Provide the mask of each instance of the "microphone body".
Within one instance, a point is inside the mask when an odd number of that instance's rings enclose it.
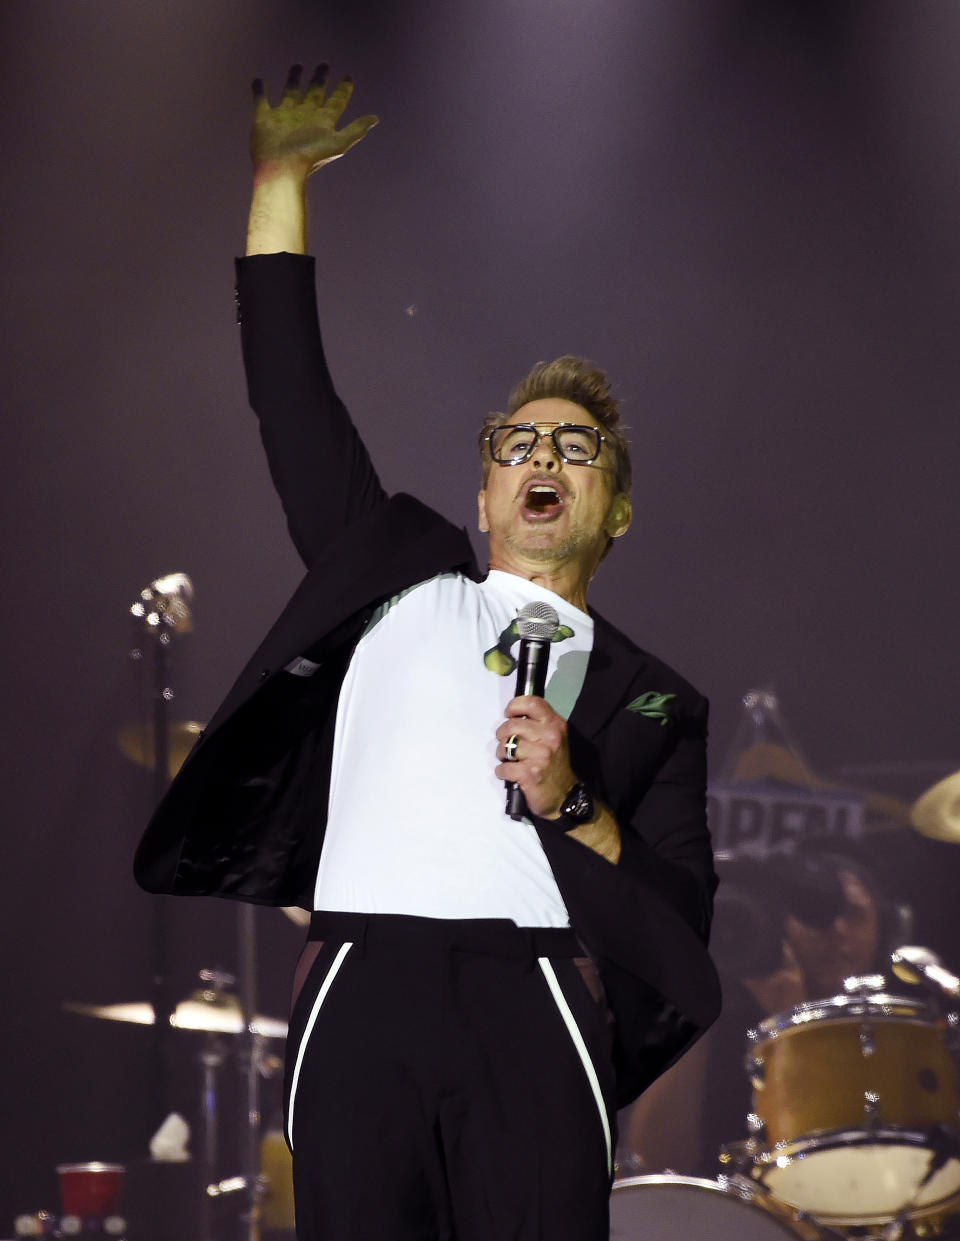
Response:
[[[543,697],[545,689],[549,658],[550,639],[523,637],[520,642],[515,696],[533,695]],[[518,784],[512,781],[507,781],[506,814],[517,821],[524,816],[527,809],[524,796]]]
[[[544,697],[549,660],[549,648],[560,626],[559,616],[554,607],[545,601],[531,601],[519,609],[516,622],[520,638],[515,696],[533,695]],[[519,785],[512,781],[507,781],[506,814],[517,821],[527,812],[526,802]]]

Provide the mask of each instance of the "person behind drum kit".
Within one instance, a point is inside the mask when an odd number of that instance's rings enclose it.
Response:
[[[305,182],[371,130],[373,116],[336,128],[353,91],[347,79],[328,92],[324,66],[302,92],[296,66],[276,108],[255,83],[253,191],[246,258],[238,266],[238,301],[249,393],[292,536],[308,567],[307,577],[193,750],[151,822],[137,852],[135,875],[148,891],[219,895],[315,910],[296,978],[285,1077],[285,1130],[293,1155],[298,1238],[302,1241],[440,1241],[606,1241],[616,1107],[636,1096],[712,1022],[720,1005],[717,979],[705,947],[716,880],[706,823],[706,700],[681,677],[586,609],[587,584],[630,520],[628,450],[605,376],[580,358],[539,365],[481,430],[480,529],[490,535],[489,575],[478,572],[467,535],[410,496],[387,496],[326,368],[317,322],[313,262],[306,255]],[[543,693],[515,695],[513,674],[527,649],[518,624],[529,608],[553,619],[540,637],[548,675]],[[504,781],[518,785],[526,805],[506,814]],[[422,468],[439,467],[427,435]]]
[[[881,891],[877,880],[868,867],[846,855],[826,853],[812,855],[808,860],[809,874],[821,876],[824,887],[831,886],[836,890],[837,908],[828,921],[804,920],[804,913],[789,907],[783,925],[784,942],[797,961],[803,980],[803,999],[813,1000],[842,993],[846,978],[889,972],[889,952],[910,938],[911,917],[908,907],[888,900]]]
[[[750,1079],[744,1067],[747,1030],[804,1002],[842,993],[845,977],[886,972],[891,948],[909,938],[909,910],[886,899],[870,869],[850,856],[823,852],[812,842],[788,858],[722,860],[717,864],[721,876],[712,935],[712,952],[723,980],[724,1011],[706,1039],[645,1096],[628,1119],[621,1154],[622,1166],[654,1170],[666,1166],[704,1176],[716,1175],[721,1146],[746,1137],[746,1117],[752,1106]]]

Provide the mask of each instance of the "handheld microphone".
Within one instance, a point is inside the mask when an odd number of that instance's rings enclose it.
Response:
[[[534,601],[525,605],[519,610],[517,619],[520,636],[515,696],[533,695],[543,697],[545,689],[549,658],[549,647],[560,625],[558,613],[548,602]],[[516,782],[506,780],[506,814],[517,821],[526,813],[527,807],[522,791]]]

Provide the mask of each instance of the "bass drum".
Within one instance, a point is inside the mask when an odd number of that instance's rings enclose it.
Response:
[[[666,1174],[631,1177],[614,1182],[610,1203],[610,1241],[728,1241],[820,1241],[822,1234],[811,1222],[772,1198],[754,1183],[742,1177],[728,1177],[715,1181]]]

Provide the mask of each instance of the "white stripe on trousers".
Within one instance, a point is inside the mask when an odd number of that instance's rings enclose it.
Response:
[[[597,1106],[604,1133],[606,1148],[608,1173],[612,1172],[612,1145],[610,1128],[598,1077],[581,1032],[570,1008],[564,996],[550,961],[547,957],[539,957],[538,962],[583,1065]]]
[[[352,942],[343,942],[317,994],[302,1036],[300,1042],[291,1082],[287,1121],[287,1137],[291,1152],[293,1148],[293,1123],[295,1099],[300,1071],[307,1046],[320,1009],[339,970],[347,953],[352,946]]]

